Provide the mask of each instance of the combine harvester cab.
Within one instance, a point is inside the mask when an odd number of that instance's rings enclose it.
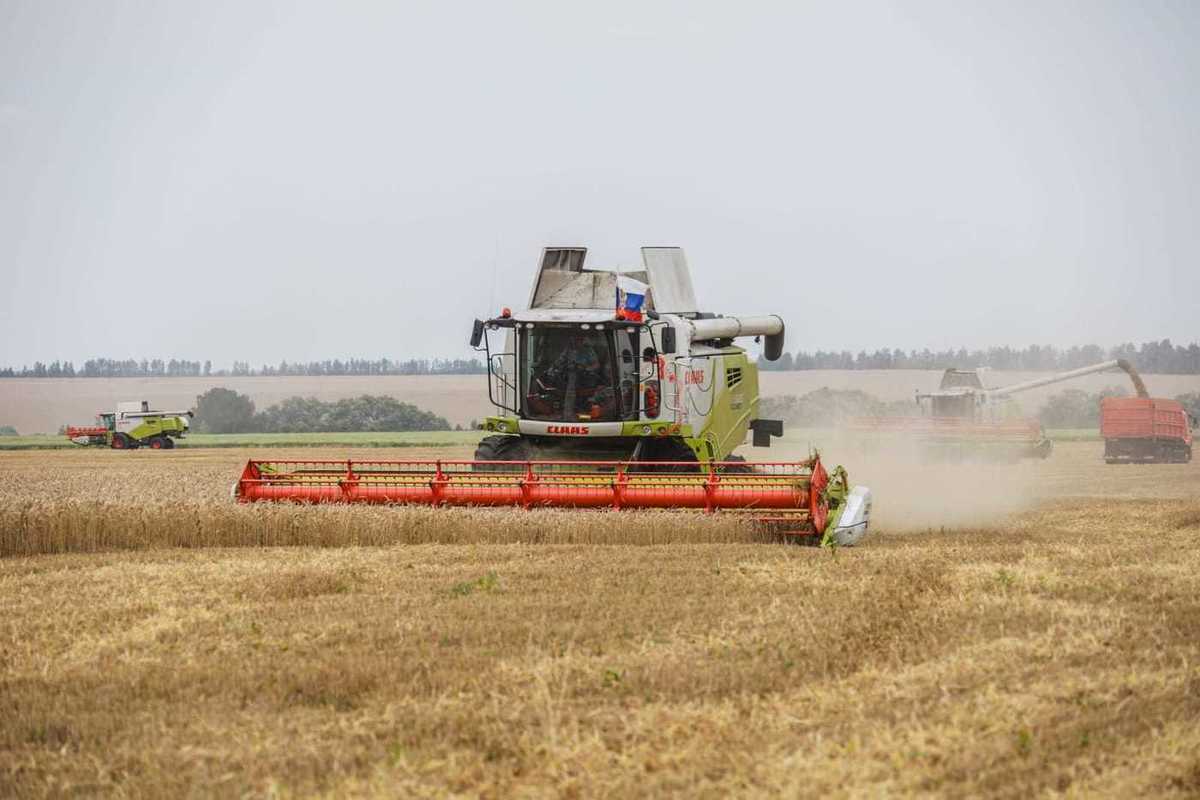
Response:
[[[784,322],[778,315],[726,316],[700,311],[682,249],[673,247],[642,248],[643,269],[623,272],[585,268],[586,247],[544,249],[525,312],[502,311],[496,318],[474,321],[470,343],[487,356],[489,397],[497,412],[481,424],[486,433],[471,462],[249,462],[233,492],[243,503],[263,500],[630,509],[682,509],[747,516],[783,534],[854,545],[869,527],[871,496],[866,487],[851,487],[843,468],[827,472],[817,455],[803,461],[750,463],[733,454],[750,433],[754,446],[765,446],[782,433],[782,421],[759,418],[758,367],[734,341],[743,337],[763,338],[765,357],[773,361],[783,353]]]

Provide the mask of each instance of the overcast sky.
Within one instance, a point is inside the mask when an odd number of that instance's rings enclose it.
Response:
[[[686,248],[701,305],[716,312],[778,312],[788,321],[788,350],[1099,343],[1200,337],[1200,2],[464,3],[64,2],[0,0],[0,365],[107,356],[279,362],[343,356],[463,356],[472,317],[525,303],[540,246],[587,244],[592,265],[637,265],[641,244],[674,244]]]

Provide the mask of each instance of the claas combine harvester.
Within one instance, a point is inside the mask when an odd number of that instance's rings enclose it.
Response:
[[[946,369],[938,390],[926,393],[916,392],[916,399],[921,415],[858,417],[850,421],[849,429],[878,441],[887,434],[897,434],[912,438],[932,456],[977,457],[989,459],[1047,458],[1053,447],[1038,420],[1022,416],[1012,396],[1031,390],[1112,369],[1120,369],[1128,375],[1139,398],[1149,397],[1146,388],[1134,365],[1123,359],[1117,359],[998,388],[987,388],[984,384],[985,370]]]
[[[754,445],[764,447],[782,433],[782,421],[759,418],[758,367],[734,341],[746,337],[762,338],[765,357],[772,360],[783,354],[784,323],[779,316],[726,316],[700,311],[682,249],[671,247],[642,248],[643,269],[626,272],[585,268],[586,248],[548,248],[543,251],[527,310],[474,321],[470,343],[487,356],[489,397],[496,411],[481,425],[486,432],[471,461],[249,461],[233,491],[240,501],[399,503],[458,506],[566,507],[604,509],[681,509],[746,516],[777,532],[847,545],[857,542],[868,529],[872,497],[865,487],[850,487],[844,468],[825,469],[818,455],[799,461],[748,462],[733,453],[750,436]]]
[[[66,435],[73,443],[85,446],[109,447],[120,450],[129,450],[145,447],[157,450],[174,448],[176,439],[184,438],[189,429],[189,420],[193,415],[193,411],[153,411],[147,401],[118,402],[116,412],[97,414],[97,426],[67,426]]]

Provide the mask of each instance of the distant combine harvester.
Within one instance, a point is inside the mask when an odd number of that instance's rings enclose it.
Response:
[[[175,439],[183,439],[189,429],[189,420],[193,415],[193,411],[151,411],[148,400],[119,402],[116,411],[97,415],[98,426],[68,426],[65,433],[71,441],[82,446],[108,447],[120,450],[132,450],[143,446],[153,449],[172,449],[175,445]]]

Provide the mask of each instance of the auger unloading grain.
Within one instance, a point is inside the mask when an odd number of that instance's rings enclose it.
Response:
[[[945,369],[938,391],[924,393],[917,391],[916,402],[922,414],[914,416],[861,417],[850,420],[850,430],[864,435],[900,434],[916,438],[931,454],[993,458],[1047,458],[1053,447],[1038,420],[1022,416],[1012,400],[1013,396],[1037,388],[1113,369],[1125,371],[1140,399],[1149,396],[1145,386],[1135,367],[1126,359],[1116,359],[997,388],[987,388],[984,384],[984,370]]]
[[[733,454],[750,433],[754,446],[765,446],[782,433],[782,421],[759,418],[758,367],[734,341],[748,336],[763,340],[765,357],[774,361],[783,351],[784,322],[777,315],[729,316],[700,311],[682,249],[672,247],[642,248],[643,269],[625,272],[584,268],[587,248],[548,248],[543,251],[527,310],[475,321],[470,343],[487,356],[489,397],[497,412],[481,425],[487,433],[471,461],[249,462],[233,493],[242,501],[349,502],[489,506],[691,510],[745,515],[782,533],[852,544],[866,534],[872,497],[865,487],[852,488],[842,467],[827,472],[818,456],[795,462],[748,462]]]

